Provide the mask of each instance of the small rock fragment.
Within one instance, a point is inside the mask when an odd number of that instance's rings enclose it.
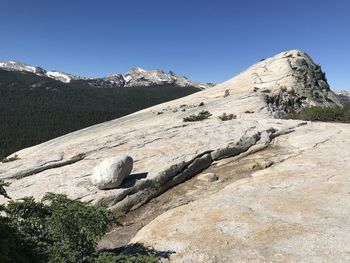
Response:
[[[218,180],[218,176],[217,178],[216,174],[212,173],[206,173],[204,174],[199,174],[198,177],[199,180],[209,182],[213,182]]]

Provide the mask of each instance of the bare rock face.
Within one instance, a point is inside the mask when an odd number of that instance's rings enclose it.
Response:
[[[297,111],[303,108],[312,106],[331,107],[336,105],[341,106],[341,104],[336,96],[330,89],[325,74],[321,69],[320,65],[315,64],[311,58],[304,52],[299,50],[290,50],[292,51],[283,52],[273,57],[264,60],[254,65],[236,77],[228,81],[218,85],[222,89],[226,88],[231,91],[243,88],[247,90],[248,86],[253,91],[257,93],[264,94],[264,99],[266,103],[266,109],[275,117],[281,117],[287,113],[293,111]]]
[[[103,160],[100,164],[95,167],[92,174],[92,183],[102,190],[115,188],[121,185],[124,179],[129,176],[132,170],[133,166],[133,159],[127,155],[122,156],[114,157]]]
[[[0,178],[11,182],[8,192],[14,199],[29,196],[40,198],[47,192],[55,192],[67,194],[71,198],[90,202],[95,205],[106,205],[114,209],[122,209],[126,211],[136,208],[155,196],[201,172],[217,160],[234,156],[243,156],[268,146],[275,138],[291,131],[304,123],[302,121],[278,120],[271,117],[282,115],[291,108],[283,106],[279,99],[272,102],[270,100],[283,94],[288,98],[292,95],[301,100],[300,108],[311,105],[334,106],[340,104],[333,92],[326,88],[324,76],[319,69],[303,51],[291,50],[257,63],[231,80],[183,98],[155,106],[118,119],[93,126],[63,136],[30,148],[24,149],[16,153],[20,159],[6,164],[0,164]],[[92,184],[91,179],[94,168],[104,159],[127,153],[134,158],[134,173],[140,175],[127,187],[102,191]],[[183,121],[187,116],[196,115],[202,111],[208,111],[210,118],[189,123]],[[237,118],[230,121],[221,121],[218,117],[224,113],[237,115]],[[136,69],[131,73],[136,76],[146,74],[141,69]],[[158,79],[160,73],[155,71],[154,78]],[[303,93],[307,99],[301,98]]]
[[[346,147],[338,146],[350,144],[350,124],[312,123],[298,128],[293,132],[275,139],[271,148],[259,153],[258,157],[266,152],[274,162],[272,166],[253,172],[250,176],[231,183],[219,191],[206,197],[172,209],[162,214],[140,230],[130,243],[140,243],[152,247],[158,251],[171,251],[170,262],[222,263],[229,262],[274,262],[279,263],[306,262],[350,262],[350,232],[350,150]]]
[[[272,154],[262,162],[258,160],[249,166],[252,174],[198,200],[165,212],[148,224],[133,238],[132,243],[140,242],[159,250],[176,252],[170,258],[175,262],[349,262],[350,232],[350,188],[349,174],[350,154],[348,148],[350,133],[349,124],[317,123],[276,119],[290,111],[296,111],[311,106],[331,107],[342,105],[329,87],[324,74],[305,52],[297,50],[284,52],[256,64],[232,79],[210,88],[180,99],[155,106],[115,120],[103,123],[74,132],[16,153],[20,159],[0,165],[0,178],[12,184],[5,190],[15,200],[29,195],[39,200],[46,192],[65,193],[69,198],[82,200],[97,206],[103,205],[127,212],[137,208],[156,196],[206,170],[209,167],[225,162],[229,157],[233,161],[247,158],[254,153],[270,150]],[[195,116],[204,111],[209,112],[206,118],[191,122],[184,122],[188,116]],[[124,160],[108,159],[127,153],[134,158],[133,166],[126,156]],[[115,188],[132,169],[133,173],[123,187]],[[210,188],[225,180],[210,184],[197,182],[196,186]],[[227,121],[219,119],[224,114],[234,114],[237,118]],[[155,72],[151,75],[158,81],[163,81],[162,72]],[[147,73],[137,68],[131,75],[140,76]],[[6,199],[0,196],[0,203],[5,203]],[[121,169],[123,176],[115,173]],[[122,162],[126,167],[118,168]]]
[[[213,182],[218,180],[218,176],[214,173],[206,173],[198,175],[198,180],[204,181],[207,182]]]

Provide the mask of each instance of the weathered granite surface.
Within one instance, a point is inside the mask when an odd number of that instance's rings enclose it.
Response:
[[[350,152],[348,148],[350,135],[350,126],[346,124],[310,123],[294,120],[273,119],[288,112],[315,105],[327,107],[341,105],[334,93],[330,90],[323,72],[303,51],[291,50],[257,63],[233,79],[201,92],[144,110],[125,117],[83,129],[16,153],[22,159],[0,165],[0,178],[12,183],[6,190],[13,199],[29,196],[40,198],[47,192],[65,193],[72,198],[127,211],[138,207],[157,195],[203,171],[214,163],[225,165],[225,158],[236,156],[241,158],[255,152],[265,149],[273,152],[272,159],[258,164],[262,169],[243,179],[238,179],[224,188],[197,200],[165,212],[143,228],[133,239],[131,243],[140,242],[159,250],[174,251],[170,261],[179,262],[350,262]],[[133,171],[118,189],[100,190],[90,182],[93,168],[104,159],[124,154],[130,155],[134,159]],[[208,111],[213,115],[208,119],[197,122],[183,122],[183,118],[204,110]],[[224,113],[237,115],[237,119],[226,121],[217,118]],[[1,196],[0,203],[7,201]]]
[[[133,209],[150,199],[207,168],[213,161],[261,149],[267,146],[275,137],[291,131],[304,122],[273,119],[272,116],[282,114],[291,107],[280,106],[284,99],[290,99],[289,90],[293,90],[293,98],[299,98],[302,92],[305,96],[298,107],[318,104],[328,106],[340,104],[324,83],[325,79],[319,67],[302,51],[294,50],[282,53],[258,63],[231,80],[212,88],[117,119],[74,132],[30,148],[24,149],[16,153],[21,159],[10,163],[0,164],[0,178],[11,182],[8,192],[14,199],[26,196],[42,197],[47,191],[67,194],[71,198],[87,201],[97,205],[106,205],[112,208]],[[106,158],[122,155],[130,155],[134,160],[134,166],[130,179],[116,189],[100,190],[91,183],[91,175],[95,166]],[[209,119],[199,122],[183,123],[183,118],[204,110],[209,111],[212,115]],[[238,119],[223,121],[216,118],[224,113],[235,114]]]
[[[275,139],[270,148],[277,153],[273,158],[273,165],[265,169],[253,173],[251,177],[236,181],[218,192],[207,197],[173,209],[164,213],[147,225],[133,238],[132,243],[138,242],[161,251],[174,251],[170,258],[170,262],[316,262],[350,262],[350,152],[347,146],[350,142],[350,124],[311,123],[298,128],[293,132]]]

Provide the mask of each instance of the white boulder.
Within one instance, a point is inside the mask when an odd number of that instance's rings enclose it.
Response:
[[[94,168],[92,175],[92,183],[100,189],[102,190],[115,188],[121,185],[124,179],[129,176],[132,170],[133,166],[133,160],[130,156],[126,155],[121,155],[123,156],[114,157],[106,159]]]

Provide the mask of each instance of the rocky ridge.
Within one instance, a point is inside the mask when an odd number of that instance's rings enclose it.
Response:
[[[313,106],[318,106],[327,107],[337,105],[341,105],[337,97],[330,89],[325,74],[321,69],[320,65],[315,64],[313,60],[304,52],[299,50],[293,50],[288,52],[283,52],[273,57],[264,60],[254,65],[236,77],[223,83],[218,85],[218,89],[228,89],[229,91],[236,92],[242,89],[247,89],[248,87],[258,93],[263,93],[265,96],[266,105],[263,110],[267,109],[275,117],[280,117],[291,111],[297,111],[302,108]]]
[[[162,214],[138,233],[131,242],[141,242],[160,250],[170,250],[175,252],[171,259],[176,262],[229,262],[231,254],[240,262],[261,262],[265,261],[282,262],[325,262],[330,261],[346,262],[346,251],[349,232],[348,225],[349,184],[346,172],[350,157],[344,148],[340,156],[335,154],[348,140],[348,125],[308,123],[296,120],[282,120],[274,118],[291,111],[314,105],[325,107],[340,106],[340,102],[330,89],[320,68],[303,51],[291,50],[257,63],[231,80],[183,98],[155,106],[118,119],[77,131],[16,153],[20,160],[0,165],[0,178],[12,183],[7,193],[15,199],[30,195],[40,199],[47,191],[67,194],[71,198],[90,202],[95,205],[105,205],[114,210],[131,211],[171,188],[216,165],[224,165],[228,158],[233,162],[265,149],[273,149],[276,161],[265,165],[263,170],[251,177],[236,181],[214,194]],[[134,166],[131,174],[120,187],[109,190],[100,190],[91,183],[92,170],[105,159],[125,154],[134,158]],[[208,111],[210,117],[201,121],[183,122],[184,118],[192,115],[196,116],[203,111]],[[223,121],[218,118],[224,113],[236,115],[236,119]],[[342,230],[334,229],[335,237],[327,229],[339,226]],[[313,251],[323,251],[319,257]],[[297,244],[302,244],[299,250],[294,248]],[[296,204],[303,204],[301,211]],[[322,211],[321,205],[327,205]],[[293,99],[294,103],[287,103]]]
[[[350,92],[349,92],[345,90],[338,90],[340,91],[335,91],[335,93],[338,99],[342,104],[346,106],[350,106]]]
[[[67,83],[68,83],[72,80],[87,79],[82,77],[81,77],[70,74],[57,71],[47,71],[44,69],[40,67],[36,67],[23,63],[15,61],[0,61],[0,67],[1,69],[17,71],[23,71],[33,73],[39,76],[44,76],[55,79],[62,82]]]
[[[122,74],[114,74],[106,77],[98,78],[88,78],[57,71],[47,71],[40,67],[31,66],[20,62],[12,61],[0,61],[0,68],[7,70],[23,71],[33,73],[39,76],[45,76],[66,83],[77,80],[82,81],[87,81],[91,87],[104,88],[112,88],[133,87],[161,85],[175,85],[181,87],[194,87],[200,89],[205,89],[214,85],[213,84],[207,83],[200,83],[192,81],[183,76],[179,76],[170,71],[167,73],[161,70],[155,70],[147,71],[137,67],[133,68],[127,72]]]
[[[298,128],[293,132],[276,138],[270,147],[250,157],[250,165],[259,162],[269,161],[273,164],[260,170],[251,169],[250,175],[240,179],[232,178],[230,183],[202,197],[175,207],[161,214],[140,230],[130,243],[140,243],[154,248],[158,251],[167,251],[171,254],[170,262],[297,262],[349,262],[350,232],[349,222],[350,210],[349,202],[350,180],[348,172],[350,168],[350,154],[347,148],[338,146],[349,143],[350,130],[348,124],[311,123]],[[219,182],[228,176],[237,164],[232,159],[228,162],[218,162],[215,167],[218,171]],[[189,197],[196,188],[192,188],[182,195]],[[157,201],[162,205],[162,200]]]
[[[305,97],[299,107],[317,104],[328,106],[339,104],[334,94],[328,89],[321,88],[320,84],[313,86],[319,93],[308,90],[305,80],[317,75],[315,82],[322,81],[322,76],[307,55],[301,51],[296,50],[283,53],[258,63],[236,77],[224,83],[192,95],[137,112],[125,117],[77,131],[16,153],[22,159],[15,162],[1,165],[0,170],[0,177],[13,182],[9,190],[16,199],[26,195],[32,195],[39,199],[46,191],[61,192],[72,198],[76,198],[96,204],[103,204],[128,210],[132,209],[173,186],[193,176],[209,166],[216,160],[241,154],[254,147],[267,146],[275,136],[288,132],[303,122],[297,121],[281,121],[270,118],[283,112],[286,108],[273,107],[269,101],[270,96],[281,96],[281,86],[285,86],[287,91],[295,89],[297,94],[305,89]],[[99,190],[90,183],[93,168],[105,158],[120,155],[127,154],[134,158],[133,178],[142,178],[133,182],[130,187],[123,187],[106,191]],[[202,122],[184,123],[183,118],[203,110],[209,111],[212,117]],[[234,113],[238,119],[224,122],[216,118],[223,113]],[[307,65],[299,69],[289,65],[298,65],[298,61],[307,61]],[[303,79],[298,76],[305,75]],[[269,93],[264,92],[269,89]]]

